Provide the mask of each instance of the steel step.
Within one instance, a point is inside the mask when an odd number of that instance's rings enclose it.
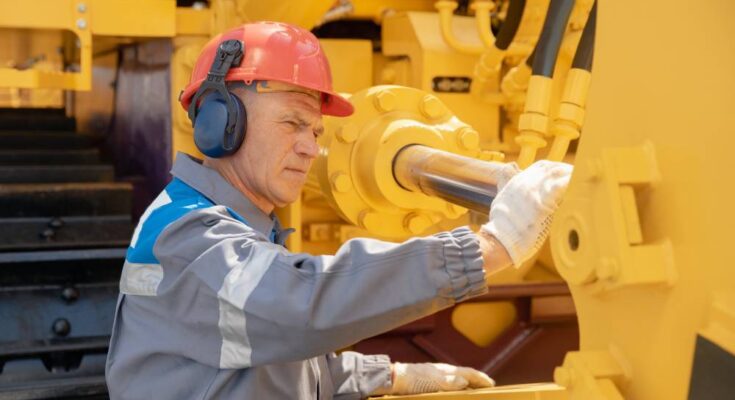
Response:
[[[100,159],[99,149],[93,148],[88,149],[47,150],[0,150],[0,165],[45,165],[54,164],[69,165],[92,164],[99,163]]]
[[[119,282],[122,267],[127,249],[119,246],[118,248],[84,249],[15,252],[6,252],[0,253],[0,291],[15,287],[26,287],[30,285],[62,286],[71,283],[77,284],[107,282]]]
[[[128,183],[116,182],[107,183],[55,183],[33,184],[0,184],[0,218],[27,217],[47,217],[113,215],[130,214],[131,208],[132,185]]]
[[[0,343],[0,361],[6,361],[12,359],[31,358],[38,355],[59,352],[63,352],[78,351],[86,353],[101,353],[106,351],[108,347],[110,336],[96,336],[92,337],[78,337],[58,339],[23,341],[17,341],[5,343]]]
[[[95,136],[66,131],[40,131],[34,132],[12,131],[0,131],[0,148],[5,149],[76,149],[92,147],[100,141],[99,137]]]
[[[76,130],[76,122],[74,118],[66,117],[64,109],[15,108],[2,108],[0,111],[0,130],[21,130],[25,131],[38,130],[61,130],[72,131]]]
[[[0,398],[11,400],[60,399],[81,399],[88,400],[107,399],[107,388],[105,382],[105,376],[102,374],[97,376],[56,379],[18,383],[0,386]]]
[[[114,216],[45,218],[10,218],[0,219],[0,224],[3,228],[0,232],[0,251],[40,250],[66,248],[127,247],[135,227],[131,223],[129,215],[112,215]]]
[[[114,168],[110,165],[97,164],[99,165],[36,165],[14,166],[0,166],[0,184],[13,183],[51,183],[74,182],[109,182],[113,180],[114,176]]]

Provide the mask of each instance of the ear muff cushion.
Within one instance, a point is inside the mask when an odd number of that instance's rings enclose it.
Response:
[[[228,149],[226,154],[234,154],[240,147],[244,141],[247,127],[247,113],[245,108],[239,97],[231,93],[230,96],[232,98],[235,105],[235,120],[236,124],[232,135],[226,136],[225,140],[226,140],[225,144]]]
[[[238,150],[244,138],[246,123],[246,113],[243,105],[237,96],[230,94],[235,104],[235,128],[232,135],[225,135],[228,118],[228,110],[227,103],[218,92],[208,94],[200,104],[194,124],[194,139],[196,147],[205,155],[212,158],[217,158],[232,154]]]

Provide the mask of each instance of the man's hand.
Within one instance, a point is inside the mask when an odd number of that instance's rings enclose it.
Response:
[[[514,176],[500,191],[491,206],[489,223],[482,226],[481,230],[489,234],[500,242],[507,251],[515,266],[518,267],[537,252],[543,244],[548,235],[552,217],[559,205],[568,185],[572,170],[572,166],[568,164],[543,160],[533,163],[530,167]]]
[[[495,386],[495,382],[484,373],[471,368],[454,366],[441,363],[431,363],[413,364],[395,363],[392,365],[393,371],[393,388],[373,394],[384,394],[403,395],[447,391],[455,391],[470,388],[482,388]]]

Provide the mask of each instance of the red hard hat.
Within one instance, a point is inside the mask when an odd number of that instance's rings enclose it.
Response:
[[[188,109],[191,99],[207,76],[220,43],[232,39],[240,40],[244,45],[244,55],[240,66],[231,68],[226,76],[225,81],[243,81],[247,84],[257,81],[279,81],[322,92],[322,113],[326,115],[347,116],[353,113],[354,109],[350,102],[333,91],[330,68],[326,57],[320,46],[317,38],[307,30],[290,24],[275,22],[258,22],[243,25],[218,35],[205,45],[195,65],[189,83],[181,94],[179,99],[184,109]]]

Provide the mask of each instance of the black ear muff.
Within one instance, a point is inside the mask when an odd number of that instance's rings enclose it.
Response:
[[[229,108],[227,102],[219,92],[213,92],[205,97],[198,107],[198,111],[194,123],[194,140],[197,147],[204,155],[213,158],[218,158],[234,154],[239,148],[244,140],[247,121],[247,116],[244,106],[238,97],[231,93],[227,93],[235,107]],[[228,120],[235,120],[232,128],[228,129]]]
[[[226,75],[230,68],[241,65],[244,50],[243,45],[239,40],[227,40],[220,44],[207,77],[192,98],[188,111],[188,115],[194,127],[194,140],[197,147],[202,153],[212,158],[217,158],[233,154],[238,150],[244,140],[247,121],[247,116],[244,106],[238,97],[228,91],[225,82]]]

